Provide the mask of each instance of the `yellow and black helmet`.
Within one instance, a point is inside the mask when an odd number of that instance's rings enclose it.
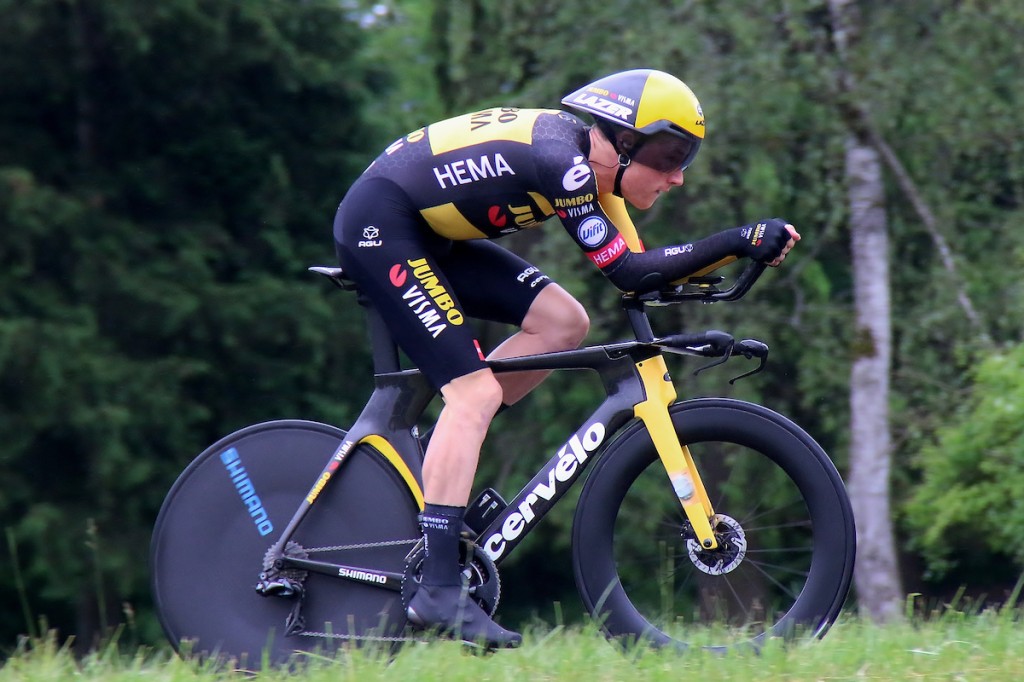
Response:
[[[612,142],[620,154],[620,164],[627,165],[632,160],[665,172],[686,168],[695,158],[705,135],[705,122],[700,103],[690,88],[676,77],[661,71],[650,69],[635,69],[605,76],[569,94],[561,100],[563,105],[593,115],[598,126]],[[640,142],[628,150],[619,147],[615,127],[631,130],[640,134]]]

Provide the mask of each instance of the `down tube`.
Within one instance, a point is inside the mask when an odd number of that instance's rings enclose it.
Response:
[[[540,471],[518,494],[505,509],[480,535],[477,541],[487,555],[497,564],[504,560],[548,511],[558,502],[579,477],[603,443],[633,416],[631,409],[623,409],[620,401],[609,399],[562,445]]]

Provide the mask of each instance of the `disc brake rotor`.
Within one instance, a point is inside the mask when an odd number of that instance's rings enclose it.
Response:
[[[739,522],[729,516],[718,514],[711,518],[711,524],[716,536],[719,546],[711,550],[704,549],[693,536],[686,539],[687,553],[694,566],[699,570],[709,575],[720,576],[735,570],[743,561],[746,555],[747,543],[744,532]]]

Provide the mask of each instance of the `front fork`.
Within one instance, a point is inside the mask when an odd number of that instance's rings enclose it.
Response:
[[[635,416],[646,425],[675,492],[700,545],[708,550],[717,548],[718,544],[709,520],[715,515],[711,503],[687,445],[680,444],[667,407],[675,401],[677,395],[663,356],[659,356],[636,363],[645,390],[646,399],[634,407]]]

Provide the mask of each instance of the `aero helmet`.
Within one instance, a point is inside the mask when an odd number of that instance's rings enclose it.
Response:
[[[688,86],[670,74],[652,69],[637,69],[608,75],[583,87],[561,99],[563,105],[593,115],[597,126],[612,143],[619,154],[619,169],[615,185],[615,194],[620,194],[621,175],[632,160],[662,172],[686,169],[696,157],[705,134],[705,121],[699,102]],[[639,136],[631,146],[621,145],[618,132],[624,129],[635,131]]]

